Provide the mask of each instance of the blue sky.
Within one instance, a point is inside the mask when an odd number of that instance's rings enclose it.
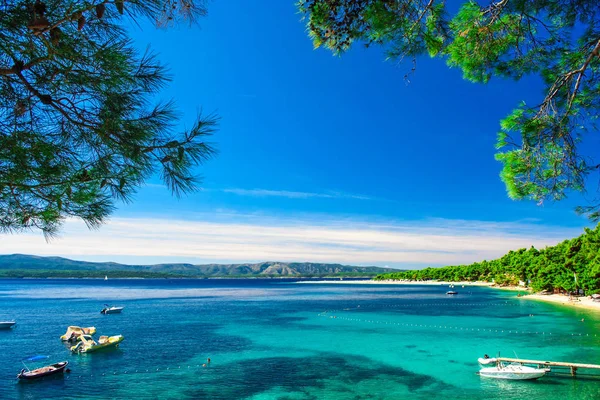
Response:
[[[413,63],[386,62],[382,50],[357,47],[340,58],[323,49],[314,50],[292,0],[255,2],[237,0],[209,2],[209,15],[196,27],[181,26],[170,30],[155,30],[149,23],[131,29],[140,51],[149,46],[169,68],[174,81],[158,97],[176,100],[182,113],[181,127],[190,126],[199,110],[221,116],[220,128],[212,140],[221,154],[198,171],[205,177],[202,192],[177,200],[156,180],[139,192],[133,204],[121,205],[111,223],[94,233],[69,220],[61,238],[47,245],[37,233],[6,238],[0,242],[0,251],[66,256],[79,259],[148,263],[172,261],[203,262],[231,262],[272,260],[341,262],[349,264],[421,267],[471,261],[499,256],[510,248],[552,244],[577,234],[591,224],[571,210],[582,199],[576,195],[564,202],[539,206],[531,202],[511,202],[499,177],[500,164],[494,160],[494,144],[500,121],[521,101],[534,104],[542,98],[541,87],[535,78],[517,82],[496,79],[484,86],[463,81],[460,70],[447,68],[442,60],[418,59],[416,71],[405,79]],[[111,246],[97,246],[115,240]]]

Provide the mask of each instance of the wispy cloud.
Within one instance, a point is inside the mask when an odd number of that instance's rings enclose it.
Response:
[[[230,189],[223,189],[222,192],[230,193],[242,196],[265,197],[284,197],[294,199],[323,198],[340,199],[373,200],[373,198],[368,196],[338,192],[325,192],[321,193],[278,190],[256,189],[228,188]]]
[[[67,221],[62,237],[48,244],[39,234],[0,235],[0,253],[22,253],[42,255],[58,255],[78,259],[154,263],[174,261],[200,262],[255,262],[268,260],[330,262],[360,265],[387,265],[399,267],[422,267],[430,265],[460,264],[499,257],[509,250],[532,246],[542,248],[581,233],[580,229],[543,226],[531,223],[451,220],[444,219],[369,223],[348,219],[335,219],[319,218],[298,220],[262,217],[235,218],[227,217],[227,220],[211,221],[170,220],[158,218],[116,218],[97,231],[88,231],[81,222]]]

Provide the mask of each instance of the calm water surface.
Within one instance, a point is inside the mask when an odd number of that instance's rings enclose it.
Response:
[[[600,317],[589,311],[565,309],[554,305],[517,299],[515,293],[483,288],[458,288],[459,296],[447,297],[445,286],[340,285],[299,284],[283,280],[0,280],[0,320],[16,318],[18,326],[10,331],[0,331],[0,399],[70,398],[75,399],[113,398],[170,399],[195,398],[218,399],[389,399],[397,398],[510,399],[600,399],[600,380],[582,376],[577,379],[556,374],[532,382],[508,382],[480,379],[476,359],[486,353],[546,360],[600,363]],[[123,334],[126,338],[119,349],[84,355],[71,355],[59,339],[68,325],[95,326],[101,335]],[[15,376],[21,368],[20,359],[33,354],[50,355],[52,363],[68,359],[72,372],[63,377],[32,383],[17,383]],[[121,315],[100,315],[104,303],[126,307]],[[213,362],[202,368],[209,356]]]

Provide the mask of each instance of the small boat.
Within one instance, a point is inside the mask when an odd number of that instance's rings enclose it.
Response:
[[[529,380],[541,378],[548,372],[548,369],[542,368],[536,368],[525,366],[519,363],[513,363],[506,365],[499,361],[495,367],[482,368],[479,372],[480,377],[510,380]]]
[[[104,307],[101,311],[101,314],[110,314],[121,313],[124,307],[112,307],[107,304],[105,304],[105,309]]]
[[[29,369],[25,363],[25,361],[38,361],[43,360],[49,358],[48,356],[34,356],[23,360],[23,364],[25,368],[21,370],[17,377],[18,379],[23,380],[29,380],[36,379],[56,374],[59,374],[64,372],[67,365],[68,365],[68,361],[65,361],[46,366],[32,370]]]
[[[0,321],[0,329],[9,329],[13,327],[16,323],[16,321]]]
[[[107,278],[106,274],[104,280],[107,281],[108,280],[108,276]]]
[[[59,338],[63,341],[70,341],[68,342],[77,341],[83,335],[94,335],[96,332],[96,327],[91,327],[83,328],[76,326],[69,326],[65,334]]]
[[[459,293],[455,291],[454,291],[447,291],[446,294],[449,295],[455,295]]]
[[[109,336],[100,336],[97,343],[90,335],[82,335],[79,342],[70,349],[73,353],[88,353],[103,349],[117,347],[124,339],[123,335]]]

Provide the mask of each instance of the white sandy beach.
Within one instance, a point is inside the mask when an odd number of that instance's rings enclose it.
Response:
[[[595,302],[589,297],[580,297],[569,300],[569,296],[556,294],[548,295],[531,294],[522,297],[525,299],[537,300],[544,301],[559,304],[566,306],[578,308],[582,308],[590,310],[600,311],[600,302]]]

